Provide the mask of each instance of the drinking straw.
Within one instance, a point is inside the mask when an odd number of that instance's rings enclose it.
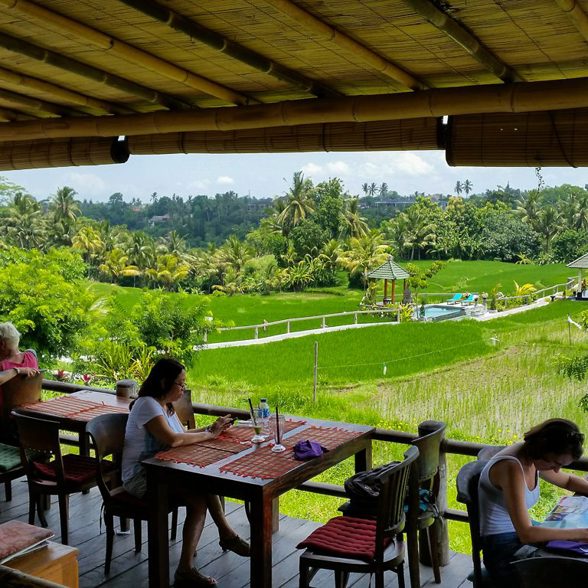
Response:
[[[281,434],[279,422],[279,416],[278,405],[276,405],[276,411],[275,409],[276,415],[276,438],[277,444],[281,444],[281,440],[280,438]]]
[[[252,402],[250,398],[248,398],[248,402],[250,407],[250,411],[252,419],[254,426],[257,426],[257,424],[253,407]]]

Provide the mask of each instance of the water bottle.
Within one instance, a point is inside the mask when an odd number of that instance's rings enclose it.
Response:
[[[259,405],[259,413],[264,433],[265,432],[269,432],[269,428],[270,408],[266,398],[261,398]]]

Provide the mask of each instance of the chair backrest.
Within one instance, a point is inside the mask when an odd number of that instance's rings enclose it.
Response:
[[[411,447],[404,453],[404,460],[386,470],[381,479],[382,485],[378,499],[376,537],[376,560],[382,561],[386,537],[394,537],[403,530],[405,523],[404,503],[406,498],[411,471],[419,455],[417,447]]]
[[[478,485],[481,473],[487,462],[482,460],[469,462],[462,467],[458,473],[456,481],[457,489],[457,500],[461,503],[465,504],[467,508],[472,546],[472,558],[474,569],[474,575],[473,582],[474,588],[481,588],[483,583],[483,578],[480,554],[482,549],[480,529],[480,515],[478,497]]]
[[[39,460],[39,455],[54,457],[56,480],[58,485],[63,485],[65,481],[59,434],[59,422],[23,414],[16,410],[12,414],[16,422],[18,432],[22,461],[25,467],[30,482],[42,477],[32,463]]]
[[[419,451],[419,456],[416,466],[416,470],[418,481],[420,486],[431,490],[436,480],[439,469],[440,446],[445,434],[446,424],[438,421],[428,421],[420,424],[419,429],[425,425],[433,431],[416,439],[412,443]]]
[[[185,389],[181,398],[172,404],[181,423],[189,429],[195,429],[195,419],[192,404],[192,395],[190,389]]]
[[[90,446],[94,449],[98,463],[97,468],[97,483],[104,500],[107,501],[111,496],[112,491],[117,486],[112,483],[112,476],[109,477],[109,484],[106,483],[104,465],[104,458],[112,456],[112,461],[116,466],[120,466],[121,461],[125,435],[125,431],[128,418],[128,414],[115,413],[101,415],[91,420],[86,427],[86,432],[90,441]]]
[[[518,575],[521,588],[551,588],[555,586],[565,586],[565,588],[585,588],[588,582],[588,561],[580,559],[560,556],[547,556],[545,557],[538,557],[516,561],[512,563]]]
[[[1,388],[3,396],[1,420],[0,424],[2,437],[17,446],[17,440],[14,428],[14,423],[10,416],[13,409],[21,405],[40,401],[42,387],[43,375],[39,373],[36,377],[28,378],[21,376],[17,376],[4,383]]]

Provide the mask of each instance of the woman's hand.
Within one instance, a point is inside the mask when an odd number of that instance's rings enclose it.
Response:
[[[24,367],[22,368],[18,368],[18,374],[24,377],[28,378],[32,378],[38,375],[39,373],[38,369],[33,368],[29,367]]]
[[[232,424],[232,418],[230,414],[226,415],[218,418],[208,429],[213,436],[216,437],[229,428]]]

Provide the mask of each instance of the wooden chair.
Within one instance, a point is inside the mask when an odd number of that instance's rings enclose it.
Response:
[[[401,533],[405,524],[404,504],[408,488],[410,471],[418,455],[418,448],[410,447],[405,454],[404,460],[387,470],[382,479],[383,483],[378,500],[376,519],[345,516],[336,517],[315,531],[297,547],[306,549],[300,559],[300,588],[308,588],[312,578],[319,569],[333,570],[335,575],[335,584],[337,588],[345,588],[350,572],[376,574],[376,588],[384,588],[384,571],[391,570],[397,574],[399,587],[404,588],[404,549]]]
[[[472,547],[472,551],[473,573],[467,577],[473,582],[473,588],[493,588],[493,584],[486,570],[482,565],[480,554],[482,550],[482,543],[480,531],[480,517],[478,499],[478,486],[480,475],[487,462],[483,460],[476,460],[478,461],[469,462],[462,467],[458,473],[456,481],[457,489],[457,500],[466,505],[468,515]]]
[[[107,541],[105,561],[105,574],[109,574],[112,556],[114,534],[114,517],[134,520],[135,552],[141,552],[142,538],[141,522],[148,520],[150,514],[146,500],[137,498],[125,491],[120,482],[120,476],[110,476],[109,464],[113,463],[118,472],[121,462],[126,424],[128,418],[128,414],[112,413],[98,416],[89,423],[86,430],[90,440],[90,447],[95,450],[97,473],[97,483],[103,499]],[[172,541],[176,538],[177,523],[172,527]],[[104,458],[112,456],[112,462],[108,462]],[[177,521],[177,507],[172,507],[176,514],[175,521]]]
[[[556,586],[565,586],[565,588],[585,588],[588,582],[588,561],[572,557],[554,556],[546,556],[515,561],[511,564],[518,574],[521,588],[552,588]]]
[[[190,389],[185,389],[181,398],[177,401],[173,403],[173,406],[179,419],[183,425],[189,429],[195,429],[195,421],[194,412],[192,404],[192,397]]]
[[[17,376],[4,383],[1,388],[1,392],[3,396],[1,420],[0,425],[0,441],[18,448],[19,444],[15,423],[11,415],[13,409],[21,405],[30,403],[39,402],[41,398],[43,375],[39,373],[38,375],[32,378],[27,378],[23,376]]]
[[[440,445],[443,439],[446,427],[445,423],[434,421],[425,421],[419,425],[419,431],[432,431],[416,439],[412,443],[420,452],[414,468],[409,487],[408,510],[405,530],[407,537],[407,543],[409,570],[412,588],[420,588],[419,549],[419,533],[425,530],[428,549],[436,583],[441,583],[440,564],[440,558],[438,546],[438,520],[442,515],[436,505],[440,487],[439,468]]]
[[[71,454],[62,456],[59,435],[59,426],[57,422],[22,414],[17,411],[12,412],[16,421],[19,438],[21,457],[26,472],[29,490],[29,523],[34,524],[36,510],[43,526],[48,527],[43,511],[42,496],[57,495],[60,509],[61,537],[63,544],[68,544],[68,516],[69,494],[85,491],[96,485],[96,460],[90,457]]]
[[[20,449],[11,445],[0,443],[0,484],[4,483],[5,487],[5,497],[6,501],[11,501],[12,497],[12,481],[25,475],[25,470],[22,464],[20,452]]]

